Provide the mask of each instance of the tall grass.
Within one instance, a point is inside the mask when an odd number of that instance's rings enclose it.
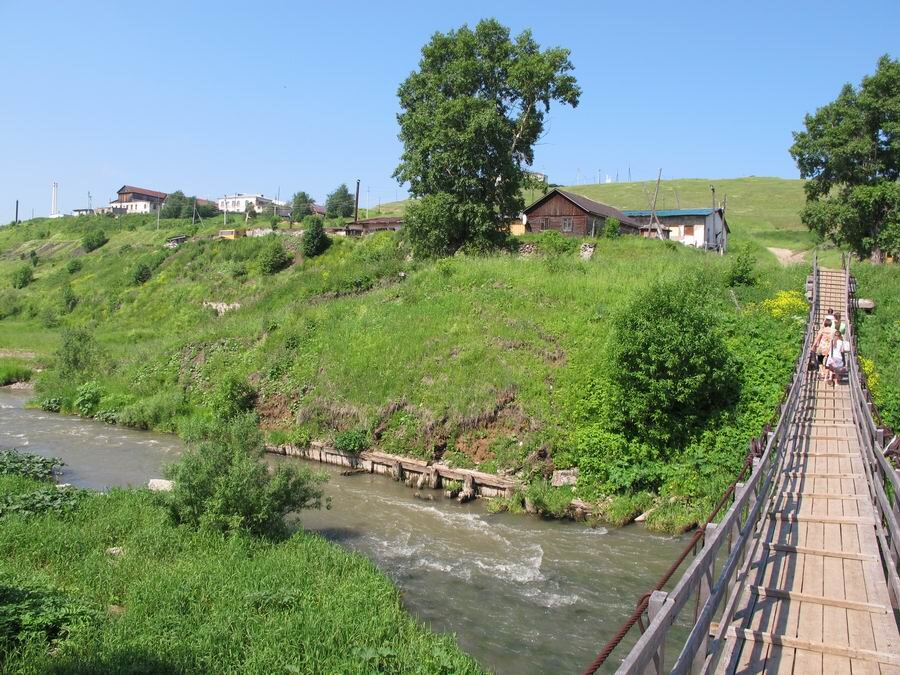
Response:
[[[38,588],[64,597],[66,605],[83,608],[55,645],[36,638],[0,645],[0,671],[23,673],[67,672],[290,673],[356,673],[383,672],[479,673],[477,665],[459,650],[452,636],[433,634],[403,611],[397,589],[370,561],[303,531],[277,544],[240,535],[224,536],[170,525],[165,513],[147,491],[115,491],[85,498],[71,516],[0,517],[0,589]],[[28,489],[27,480],[0,479],[5,489]],[[119,554],[106,552],[111,547],[122,549]]]

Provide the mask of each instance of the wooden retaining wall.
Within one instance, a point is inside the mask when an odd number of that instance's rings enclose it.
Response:
[[[441,463],[404,457],[376,451],[364,451],[358,454],[345,453],[318,442],[313,442],[306,448],[289,445],[267,445],[266,449],[269,453],[305,459],[389,476],[412,487],[439,489],[445,480],[458,481],[466,486],[470,486],[476,497],[510,497],[515,489],[521,487],[520,481],[473,470],[453,468]]]

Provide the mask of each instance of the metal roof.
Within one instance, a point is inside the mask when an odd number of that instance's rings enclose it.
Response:
[[[593,215],[608,218],[614,218],[620,221],[620,225],[634,229],[640,229],[640,224],[634,221],[623,212],[613,207],[593,200],[581,195],[563,190],[558,188],[554,188],[527,207],[524,211],[526,216],[536,207],[548,199],[555,194],[559,194],[583,210]]]
[[[656,210],[657,217],[699,216],[707,216],[713,213],[713,208],[699,208],[697,209],[674,209]],[[649,210],[623,210],[622,213],[629,216],[642,217],[650,216],[652,212]]]

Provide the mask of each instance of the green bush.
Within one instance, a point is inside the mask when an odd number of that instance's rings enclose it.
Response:
[[[58,397],[51,397],[41,400],[40,404],[39,404],[42,410],[53,413],[59,413],[62,407],[62,399]]]
[[[96,381],[89,381],[80,386],[77,391],[74,401],[74,405],[79,414],[84,417],[91,417],[97,409],[102,397],[102,391]]]
[[[49,458],[29,453],[24,453],[13,450],[0,451],[0,475],[7,475],[18,476],[35,480],[50,480],[62,466],[62,460],[55,458]]]
[[[224,375],[209,396],[209,406],[215,418],[221,421],[229,420],[249,411],[253,408],[256,398],[256,393],[246,381],[233,373]]]
[[[604,226],[604,237],[610,239],[616,238],[620,236],[620,222],[615,218],[606,218]]]
[[[82,240],[82,248],[88,253],[100,248],[108,242],[108,237],[102,229],[98,228],[94,228],[85,234]]]
[[[85,491],[69,487],[64,488],[55,485],[48,487],[43,487],[29,492],[8,494],[0,498],[0,518],[13,515],[20,516],[31,516],[49,513],[61,514],[70,513],[85,495]]]
[[[305,229],[302,239],[302,249],[304,257],[311,258],[321,254],[328,248],[331,242],[327,235],[325,234],[321,219],[315,217],[307,226],[305,218],[304,225]]]
[[[281,242],[278,239],[274,238],[260,253],[257,260],[260,270],[263,274],[269,275],[274,274],[288,267],[293,261],[292,257],[284,248]]]
[[[141,285],[149,281],[152,276],[152,269],[146,262],[138,262],[132,270],[131,275],[131,280],[134,285]]]
[[[62,332],[60,345],[56,352],[57,366],[59,376],[65,378],[92,370],[98,365],[100,358],[99,349],[92,335],[84,329],[67,329]]]
[[[34,275],[32,266],[28,265],[22,265],[13,271],[11,282],[14,289],[22,289],[28,286],[32,282]]]
[[[70,259],[66,265],[66,269],[69,274],[74,274],[81,270],[83,266],[81,260],[74,258]]]
[[[67,314],[72,312],[78,304],[78,299],[70,285],[67,282],[63,287],[60,294],[60,305],[63,312]]]
[[[228,422],[214,440],[204,442],[188,450],[179,462],[167,468],[166,475],[175,482],[174,490],[167,496],[169,512],[174,522],[221,532],[245,531],[257,536],[280,537],[286,533],[284,517],[287,513],[309,508],[321,508],[322,499],[321,484],[325,478],[306,469],[282,463],[271,474],[267,465],[259,459],[262,451],[261,439],[253,416],[246,415]]]
[[[20,647],[40,641],[53,645],[64,640],[72,629],[89,622],[96,617],[86,606],[59,592],[37,587],[22,587],[15,583],[13,579],[4,574],[0,578],[0,658],[7,653],[13,653]]]
[[[578,428],[575,436],[577,463],[579,471],[578,484],[579,494],[590,499],[603,495],[657,488],[664,477],[664,467],[660,461],[659,452],[651,445],[638,441],[629,441],[624,435],[607,431],[599,423]]]
[[[680,279],[671,281],[658,281],[639,291],[621,307],[612,320],[606,360],[617,419],[612,428],[620,426],[628,438],[663,447],[682,446],[704,421],[733,402],[739,391],[738,363],[727,347],[722,333],[703,293],[695,290],[703,287],[700,279]]]
[[[562,235],[559,231],[553,230],[547,230],[540,233],[537,237],[537,247],[543,254],[554,256],[562,255],[573,252],[578,247],[578,243],[576,239]]]
[[[559,518],[564,516],[573,497],[573,493],[570,487],[553,488],[549,481],[544,480],[537,480],[528,485],[524,493],[525,497],[539,514],[555,518]]]
[[[354,454],[358,454],[369,447],[368,433],[364,430],[356,429],[341,432],[335,435],[334,447],[339,451]]]
[[[736,256],[731,260],[727,273],[727,282],[730,287],[741,286],[751,286],[755,284],[755,275],[756,259],[748,245],[744,245],[738,251]]]

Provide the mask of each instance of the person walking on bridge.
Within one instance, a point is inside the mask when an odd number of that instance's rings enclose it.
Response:
[[[824,367],[825,359],[830,353],[835,330],[832,325],[832,321],[830,317],[826,317],[823,326],[818,332],[813,342],[812,349],[816,354],[819,367],[819,380],[825,379],[825,373],[827,372]]]
[[[825,363],[827,372],[825,381],[833,386],[843,373],[845,368],[845,355],[849,348],[848,343],[843,339],[841,331],[836,330],[834,333],[829,354]]]

